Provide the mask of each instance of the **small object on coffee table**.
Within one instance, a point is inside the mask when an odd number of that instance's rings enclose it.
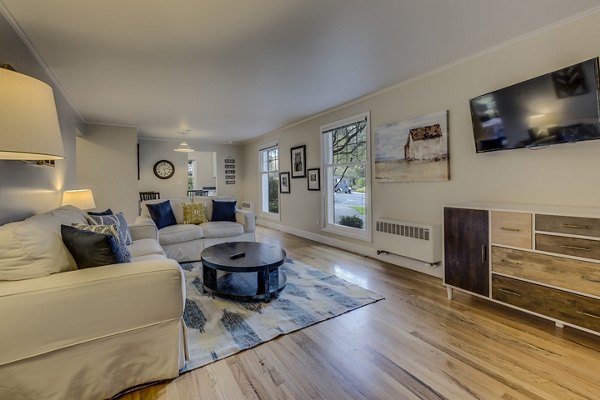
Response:
[[[286,259],[286,252],[278,246],[264,243],[250,242],[231,242],[211,246],[203,250],[201,254],[201,259],[203,266],[203,287],[204,291],[218,296],[242,301],[255,300],[263,300],[268,303],[271,298],[281,292],[287,283],[285,272],[279,269]],[[223,276],[218,276],[217,271],[227,272]]]
[[[245,252],[239,252],[241,253],[236,253],[231,255],[230,258],[231,259],[233,260],[234,259],[245,257]]]

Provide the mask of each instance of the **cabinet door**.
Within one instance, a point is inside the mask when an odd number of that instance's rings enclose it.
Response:
[[[489,296],[489,268],[488,255],[489,231],[488,226],[489,222],[488,211],[457,208],[444,208],[444,241],[445,283],[452,286],[485,296]]]

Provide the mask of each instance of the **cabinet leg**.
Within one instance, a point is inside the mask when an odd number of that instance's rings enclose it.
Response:
[[[453,298],[453,288],[449,286],[447,286],[447,296],[448,300],[452,300]]]
[[[555,326],[562,329],[563,327],[564,329],[564,324],[562,322],[556,321],[555,322]]]

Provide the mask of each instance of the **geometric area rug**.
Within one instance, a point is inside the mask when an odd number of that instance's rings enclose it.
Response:
[[[202,262],[180,264],[185,274],[187,295],[184,316],[188,331],[188,347],[190,359],[181,373],[195,369],[283,335],[309,326],[383,299],[382,296],[302,263],[288,258],[280,268],[287,274],[287,285],[277,298],[272,298],[270,303],[258,302],[240,302],[216,297],[202,292]]]

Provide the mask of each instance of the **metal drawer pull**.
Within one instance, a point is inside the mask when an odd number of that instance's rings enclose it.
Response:
[[[500,229],[502,230],[514,232],[519,232],[522,230],[517,228],[501,227]]]
[[[600,316],[598,315],[583,311],[576,311],[577,314],[580,314],[589,317],[597,319],[600,319]]]
[[[561,245],[562,248],[574,250],[589,251],[591,251],[591,248],[577,246],[565,245]]]
[[[592,226],[588,225],[581,225],[565,223],[564,222],[563,227],[577,229],[592,229]]]
[[[522,297],[522,295],[520,293],[512,291],[507,289],[501,288],[499,288],[499,291],[512,295],[520,297]]]

